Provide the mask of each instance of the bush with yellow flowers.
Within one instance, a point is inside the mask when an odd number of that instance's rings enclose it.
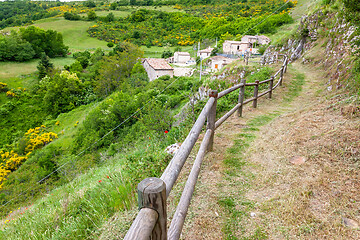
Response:
[[[7,92],[8,91],[8,87],[6,83],[0,82],[0,92]]]
[[[0,151],[1,162],[0,163],[0,189],[9,174],[14,171],[20,167],[22,163],[26,161],[31,153],[35,150],[40,148],[58,138],[57,134],[52,132],[46,132],[46,126],[41,125],[41,127],[32,128],[27,131],[24,136],[25,144],[24,156],[22,156],[12,150],[4,152],[5,151]]]

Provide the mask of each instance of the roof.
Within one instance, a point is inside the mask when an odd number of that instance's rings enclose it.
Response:
[[[174,54],[178,53],[176,54],[180,55],[189,56],[191,55],[187,52],[175,52]]]
[[[208,48],[201,50],[197,51],[200,53],[211,53],[214,48],[212,48],[208,47]]]
[[[223,61],[229,63],[235,60],[233,59],[232,59],[222,56],[213,56],[215,57],[211,57],[210,60],[213,61]]]
[[[229,41],[227,40],[223,43],[228,43],[232,44],[236,45],[235,44],[239,45],[244,44],[249,44],[249,42],[234,41]]]
[[[257,39],[259,37],[255,36],[249,35],[244,35],[243,38],[246,37],[250,38],[254,38]]]
[[[158,70],[173,70],[173,68],[167,63],[165,59],[159,58],[145,58],[143,62],[147,61],[148,63],[153,69]]]

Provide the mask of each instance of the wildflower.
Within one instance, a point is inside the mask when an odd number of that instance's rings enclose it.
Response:
[[[167,132],[169,131],[165,130],[165,134],[169,133]]]

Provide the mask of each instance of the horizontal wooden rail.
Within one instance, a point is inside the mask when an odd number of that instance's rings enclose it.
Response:
[[[179,239],[199,174],[202,162],[207,151],[211,151],[212,149],[215,130],[233,114],[238,110],[238,116],[241,117],[243,108],[247,103],[253,102],[253,108],[257,107],[257,99],[268,94],[271,99],[273,90],[282,85],[284,73],[287,71],[287,65],[289,61],[286,55],[279,54],[278,56],[284,56],[283,65],[271,78],[260,82],[257,80],[253,83],[246,83],[246,79],[241,79],[241,83],[234,86],[223,91],[218,94],[214,89],[209,92],[209,99],[202,110],[192,128],[178,151],[173,157],[160,178],[149,178],[144,180],[139,184],[138,189],[139,206],[140,210],[124,239],[128,240],[132,239],[175,240]],[[166,226],[167,222],[166,201],[182,169],[200,134],[206,121],[207,121],[206,131],[195,160],[169,228],[168,231]],[[216,108],[218,99],[240,88],[238,102],[233,108],[216,121]],[[245,89],[248,86],[254,86],[254,92],[253,97],[244,101]],[[258,94],[260,84],[269,83],[268,90]],[[278,79],[276,84],[274,84],[275,79]],[[248,56],[244,60],[248,62]]]
[[[245,85],[241,83],[239,84],[238,84],[223,91],[218,94],[218,99],[219,99],[224,96],[238,89],[243,86]]]
[[[215,125],[215,129],[216,129],[225,121],[239,108],[242,106],[255,100],[255,98],[250,98],[252,99],[249,99],[245,101],[241,104],[240,103],[238,104],[232,109],[219,119],[216,121]]]
[[[126,235],[123,240],[148,240],[151,235],[154,228],[158,219],[158,213],[154,210],[150,208],[142,208],[137,215]],[[141,229],[141,231],[138,230]]]
[[[260,82],[259,83],[259,84],[263,84],[271,81],[272,79],[271,78]]]

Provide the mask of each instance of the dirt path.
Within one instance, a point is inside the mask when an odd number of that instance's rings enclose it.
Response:
[[[326,81],[319,70],[295,62],[286,76],[284,87],[276,91],[272,100],[261,99],[257,109],[246,107],[243,118],[232,117],[217,130],[215,137],[215,150],[207,155],[191,205],[182,237],[184,239],[360,239],[360,232],[356,226],[360,221],[360,196],[358,190],[360,186],[359,168],[360,158],[360,122],[358,118],[352,118],[341,113],[345,111],[341,104],[337,104],[341,95],[326,99],[324,91]],[[294,80],[300,73],[305,73],[305,82],[302,86],[302,91],[298,91],[300,79]],[[295,157],[306,162],[301,164],[290,163]]]

